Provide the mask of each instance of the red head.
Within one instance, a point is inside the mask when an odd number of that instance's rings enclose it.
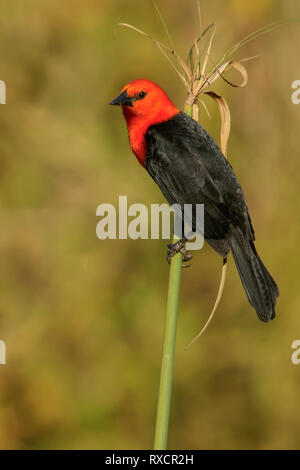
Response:
[[[173,104],[165,92],[160,87],[150,80],[142,79],[138,79],[124,86],[119,96],[109,104],[122,106],[123,113],[126,120],[131,148],[133,152],[137,157],[141,164],[144,164],[145,157],[147,152],[145,138],[145,134],[151,125],[160,123],[168,120],[180,112]]]

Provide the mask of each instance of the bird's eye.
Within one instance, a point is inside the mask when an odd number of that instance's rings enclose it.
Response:
[[[147,93],[143,91],[141,91],[138,95],[138,99],[143,99],[146,95]]]

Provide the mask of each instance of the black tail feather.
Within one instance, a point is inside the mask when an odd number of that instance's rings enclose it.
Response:
[[[252,241],[245,238],[239,228],[233,227],[230,241],[231,251],[243,285],[249,301],[256,311],[259,318],[262,322],[267,322],[275,317],[275,310],[276,300],[279,295],[279,290],[275,282],[261,260]]]

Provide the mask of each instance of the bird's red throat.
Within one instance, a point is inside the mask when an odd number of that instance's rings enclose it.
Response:
[[[142,115],[136,113],[131,107],[123,106],[123,112],[127,125],[130,144],[132,151],[135,155],[140,163],[144,166],[147,152],[147,148],[146,144],[145,135],[150,126],[167,121],[172,118],[180,112],[173,104],[171,101],[163,106],[158,108],[154,107],[146,113]]]

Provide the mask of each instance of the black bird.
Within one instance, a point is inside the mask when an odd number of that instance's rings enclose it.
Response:
[[[186,204],[204,204],[204,236],[207,243],[224,259],[231,250],[237,268],[244,288],[250,303],[255,309],[260,320],[266,322],[275,317],[276,300],[279,295],[278,287],[257,253],[254,243],[255,239],[254,232],[242,189],[231,166],[214,140],[203,127],[190,117],[176,108],[163,90],[150,80],[136,80],[124,86],[121,94],[111,104],[122,106],[128,129],[130,144],[134,153],[160,188],[164,196],[171,205],[178,204],[182,207]],[[173,253],[177,251],[183,252],[183,241],[173,246]],[[194,217],[190,222],[195,230],[196,221]]]

